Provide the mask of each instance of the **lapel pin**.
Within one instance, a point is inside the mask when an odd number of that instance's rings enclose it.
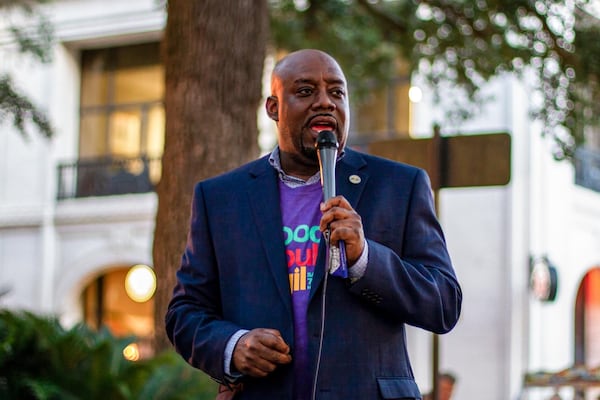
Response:
[[[360,176],[356,175],[350,175],[349,177],[349,181],[354,184],[358,184],[362,181],[361,180]]]

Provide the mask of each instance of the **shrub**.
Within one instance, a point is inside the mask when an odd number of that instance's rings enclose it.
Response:
[[[41,316],[28,312],[13,312],[0,309],[0,398],[26,400],[73,400],[78,399],[145,400],[214,399],[216,392],[216,384],[202,372],[191,367],[178,355],[170,350],[149,359],[134,362],[125,359],[122,352],[127,345],[135,341],[134,337],[114,337],[106,328],[97,333],[81,323],[68,330],[62,327],[57,318]]]

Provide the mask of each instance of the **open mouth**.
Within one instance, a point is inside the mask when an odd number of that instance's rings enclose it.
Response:
[[[332,126],[323,124],[317,124],[312,126],[311,125],[311,129],[316,132],[318,133],[322,131],[327,130],[333,131],[335,129]]]
[[[323,116],[317,116],[311,120],[309,125],[310,129],[314,132],[315,136],[320,132],[326,130],[335,131],[337,125],[335,119],[331,117]]]

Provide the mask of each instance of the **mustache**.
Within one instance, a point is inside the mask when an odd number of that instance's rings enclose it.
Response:
[[[338,122],[337,121],[333,114],[329,113],[320,113],[314,115],[309,118],[306,124],[307,127],[309,127],[316,118],[323,118],[323,117],[331,119],[334,121],[335,121],[335,125],[333,128],[333,129],[337,129]]]

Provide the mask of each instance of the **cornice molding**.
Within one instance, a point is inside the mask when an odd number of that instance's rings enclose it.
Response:
[[[166,15],[163,11],[155,9],[147,10],[134,10],[126,12],[109,13],[98,15],[85,15],[75,18],[56,22],[55,33],[58,40],[69,45],[76,47],[104,46],[118,44],[123,44],[123,41],[132,42],[147,40],[157,40],[161,37],[166,21]]]
[[[154,221],[157,205],[156,193],[147,193],[145,194],[137,194],[101,197],[80,198],[60,201],[56,207],[54,222],[57,227],[71,225],[97,223],[130,222],[139,221]]]
[[[0,229],[38,227],[42,225],[44,218],[44,209],[42,205],[32,205],[28,206],[0,206]]]

